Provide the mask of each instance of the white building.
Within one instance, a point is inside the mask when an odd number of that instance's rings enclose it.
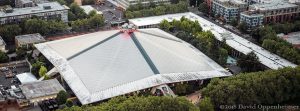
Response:
[[[122,6],[120,7],[124,7],[127,8],[131,5],[135,5],[139,3],[139,2],[144,5],[150,5],[150,2],[152,2],[156,4],[162,4],[160,3],[166,4],[170,3],[170,0],[116,0],[116,2],[120,5]]]
[[[85,6],[80,6],[80,8],[82,8],[86,14],[88,14],[92,11],[96,11],[97,14],[101,15],[104,14],[100,11],[97,11],[96,9],[90,5],[83,5]]]
[[[124,95],[132,92],[139,91],[166,84],[187,81],[210,79],[209,78],[230,76],[231,74],[204,54],[189,44],[157,28],[151,29],[141,29],[130,34],[122,32],[118,30],[106,31],[92,33],[70,38],[38,44],[35,45],[38,50],[55,66],[55,70],[57,70],[83,105],[96,102],[120,95]]]
[[[33,17],[36,17],[47,20],[52,19],[60,19],[64,22],[68,22],[68,12],[69,8],[68,7],[64,5],[60,5],[59,3],[55,2],[49,2],[45,3],[39,3],[32,7],[18,8],[14,8],[8,7],[0,9],[0,24],[17,23],[19,23],[25,20],[29,19]]]

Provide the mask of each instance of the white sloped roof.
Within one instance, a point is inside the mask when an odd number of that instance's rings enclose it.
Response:
[[[77,37],[44,43],[35,45],[40,52],[48,58],[60,73],[81,102],[83,104],[87,104],[136,91],[163,84],[177,82],[193,80],[206,79],[216,77],[231,76],[228,72],[202,53],[183,41],[159,29],[145,29],[134,32],[131,36],[125,33],[121,33],[117,30],[111,31],[98,32],[84,35]]]
[[[22,84],[33,82],[37,81],[37,79],[33,74],[29,73],[23,73],[21,74],[17,74],[16,76]]]

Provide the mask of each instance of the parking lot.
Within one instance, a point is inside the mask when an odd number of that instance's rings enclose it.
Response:
[[[106,27],[110,27],[112,25],[109,23],[113,22],[117,22],[123,20],[123,11],[122,11],[116,8],[118,7],[108,1],[106,1],[105,4],[101,5],[93,5],[93,7],[99,11],[101,11],[103,14],[105,20],[106,26]]]
[[[19,74],[26,72],[29,72],[30,71],[29,66],[25,63],[20,63],[16,65],[14,65],[4,66],[0,68],[0,82],[1,80],[0,85],[2,85],[4,87],[11,87],[9,86],[14,85],[18,86],[19,84],[18,79],[17,81],[16,75]]]

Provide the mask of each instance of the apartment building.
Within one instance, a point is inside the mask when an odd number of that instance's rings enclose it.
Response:
[[[263,14],[258,13],[258,11],[244,11],[246,12],[242,12],[240,15],[240,23],[245,22],[249,28],[252,28],[260,26],[263,24],[263,20],[264,16]]]
[[[259,11],[259,13],[264,15],[264,23],[270,23],[285,22],[290,21],[296,18],[300,14],[300,10],[299,5],[294,4],[287,1],[282,1],[278,2],[273,2],[261,4],[254,4],[250,6],[250,10],[254,10]]]
[[[213,0],[212,5],[212,12],[215,16],[219,16],[224,22],[228,23],[233,19],[238,19],[239,17],[239,13],[247,10],[247,6],[248,6],[246,2],[241,1],[237,0]]]
[[[35,3],[34,6],[27,7],[27,4],[25,7],[21,8],[13,8],[8,6],[0,8],[0,24],[17,23],[19,23],[25,20],[29,19],[33,17],[36,17],[47,20],[52,19],[60,19],[64,22],[68,22],[68,12],[69,8],[68,7],[64,5],[60,5],[59,3],[55,2],[46,2],[44,3]]]
[[[143,4],[144,5],[150,5],[151,1],[152,2],[156,4],[162,4],[160,3],[165,4],[171,3],[170,2],[170,0],[117,0],[116,2],[120,5],[125,8],[127,8],[131,5],[135,5],[139,3],[139,2]]]

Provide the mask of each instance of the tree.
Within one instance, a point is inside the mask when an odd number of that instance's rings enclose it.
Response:
[[[221,105],[237,105],[241,104],[245,105],[262,104],[268,105],[285,103],[292,100],[296,99],[300,97],[300,68],[299,66],[295,68],[288,67],[276,70],[270,70],[251,73],[244,73],[233,76],[226,78],[221,79],[217,78],[211,80],[207,86],[201,90],[202,95],[206,97],[210,97],[213,104],[217,109]]]
[[[164,21],[161,21],[160,25],[159,23],[160,28],[166,31],[170,31],[169,30],[171,26],[170,23],[166,20],[162,20]]]
[[[186,99],[187,98],[181,97],[174,97],[176,98],[163,96],[162,97],[152,96],[146,96],[148,97],[140,96],[142,97],[135,96],[129,97],[127,98],[123,96],[119,96],[121,97],[117,97],[113,98],[107,102],[105,102],[95,106],[85,106],[79,107],[77,106],[69,107],[59,110],[60,111],[113,111],[162,111],[199,111],[199,108],[195,106]]]
[[[230,22],[230,26],[231,24],[234,28],[235,27],[238,25],[238,21],[234,18],[232,18]]]
[[[68,99],[65,104],[66,104],[67,107],[72,107],[73,105],[73,104],[72,100]]]
[[[25,47],[18,47],[16,50],[17,59],[24,59],[26,57],[27,53],[27,48]]]
[[[4,52],[0,51],[0,63],[3,63],[8,62],[9,58],[8,57]]]
[[[44,77],[45,76],[47,72],[47,68],[45,66],[41,66],[39,70],[39,75],[40,77]]]
[[[238,28],[242,33],[246,33],[248,28],[247,23],[246,22],[242,22],[238,25]]]
[[[89,12],[88,16],[89,18],[94,16],[97,15],[97,11],[95,10],[93,10]]]
[[[135,18],[134,17],[133,12],[131,11],[126,11],[125,13],[125,17],[129,19]]]
[[[200,4],[198,8],[199,11],[205,14],[208,14],[209,12],[208,5],[207,4],[203,2],[203,3]]]
[[[102,26],[104,26],[104,20],[103,16],[96,14],[98,15],[95,15],[89,18],[88,21],[90,27],[93,28],[98,28]]]
[[[3,38],[5,41],[14,41],[15,36],[20,35],[22,31],[21,27],[19,25],[13,24],[15,25],[0,25],[0,34]]]
[[[82,19],[87,18],[87,15],[82,8],[79,7],[76,3],[72,3],[70,6],[70,11],[75,15],[77,19]]]
[[[202,111],[214,111],[214,105],[212,103],[210,98],[209,97],[205,97],[200,101],[199,105],[199,109]]]
[[[32,64],[31,73],[35,75],[35,77],[39,78],[39,71],[40,67],[45,65],[45,63],[38,61],[37,61]]]
[[[69,21],[73,21],[77,19],[75,14],[73,12],[69,11],[68,12],[68,19]]]
[[[39,33],[43,35],[48,34],[49,30],[48,31],[48,26],[46,21],[38,19],[30,19],[25,22],[25,27],[24,27],[26,31],[26,33]]]
[[[242,55],[241,58],[240,56],[237,62],[237,65],[240,66],[243,71],[248,72],[253,72],[262,70],[262,68],[260,62],[258,58],[254,52],[251,52],[246,55]]]
[[[223,48],[219,48],[218,64],[219,63],[221,65],[226,65],[227,60],[228,56],[228,51],[227,50]]]
[[[59,91],[59,93],[57,95],[56,99],[59,105],[65,104],[67,100],[68,96],[67,92],[63,90]]]

